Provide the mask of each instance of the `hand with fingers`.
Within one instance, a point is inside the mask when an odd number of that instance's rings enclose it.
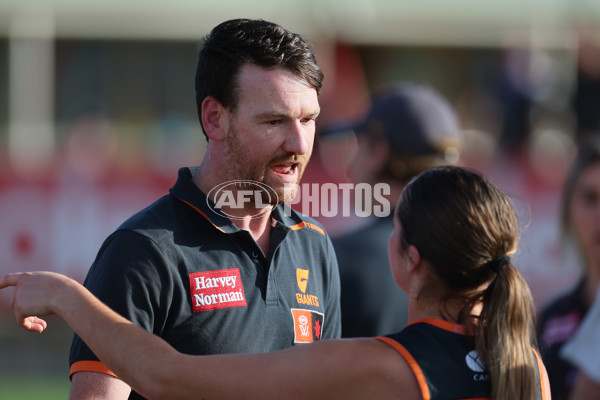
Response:
[[[13,286],[15,288],[11,300],[11,304],[18,324],[28,331],[41,332],[47,327],[47,323],[41,317],[56,313],[55,307],[57,298],[73,281],[66,276],[55,273],[42,271],[40,272],[32,272],[12,273],[5,276],[0,282],[0,289]]]

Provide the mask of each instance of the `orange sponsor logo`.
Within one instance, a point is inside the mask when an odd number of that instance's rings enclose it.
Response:
[[[295,336],[294,343],[311,343],[321,339],[322,330],[322,326],[324,318],[324,314],[313,311],[302,309],[291,309],[294,322],[294,328]]]

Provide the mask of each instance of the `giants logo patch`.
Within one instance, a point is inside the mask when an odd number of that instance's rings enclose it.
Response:
[[[299,304],[308,305],[319,307],[319,300],[317,296],[309,294],[306,294],[309,276],[309,270],[305,269],[297,268],[296,273],[297,284],[302,293],[296,293],[296,299]]]
[[[296,271],[297,284],[300,290],[304,293],[306,292],[309,274],[309,270],[297,268]]]
[[[321,338],[324,314],[314,311],[302,309],[291,309],[294,323],[295,338],[293,343],[311,343],[320,340]]]
[[[198,272],[189,274],[191,299],[194,313],[202,311],[235,307],[245,307],[247,305],[239,270],[239,268],[212,271]]]

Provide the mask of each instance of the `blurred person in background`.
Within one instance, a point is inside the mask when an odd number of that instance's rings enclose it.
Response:
[[[580,141],[589,135],[595,135],[600,134],[600,30],[592,24],[583,24],[576,27],[575,32],[575,37],[577,41],[576,57],[575,84],[573,92],[572,103],[576,125],[576,131],[577,139]]]
[[[237,19],[218,24],[205,39],[199,54],[196,76],[196,96],[198,112],[203,131],[208,140],[207,149],[199,167],[181,168],[177,181],[169,193],[125,222],[105,240],[84,282],[89,290],[112,309],[142,328],[159,336],[184,354],[256,353],[277,350],[303,343],[341,336],[338,265],[329,237],[316,221],[298,213],[284,214],[282,203],[296,194],[284,188],[299,182],[311,155],[315,131],[315,121],[320,111],[318,96],[324,78],[309,44],[300,36],[272,23],[261,20]],[[70,354],[72,399],[120,399],[141,397],[99,360],[81,337],[74,335]],[[242,207],[228,201],[217,207],[218,188],[226,182],[239,181],[258,183],[270,189],[261,193],[260,203],[243,202]],[[226,187],[232,199],[249,188],[243,184]]]
[[[547,367],[552,391],[552,397],[559,400],[568,399],[578,374],[577,368],[568,361],[561,358],[561,350],[564,345],[576,332],[594,300],[600,279],[600,138],[594,137],[581,144],[564,186],[561,213],[561,229],[564,243],[568,243],[571,239],[575,245],[582,268],[581,276],[574,286],[553,300],[542,309],[538,324],[538,331],[542,356]]]
[[[517,215],[511,200],[480,173],[463,168],[445,166],[425,171],[406,186],[395,210],[393,234],[388,239],[389,262],[394,282],[409,295],[409,325],[400,332],[374,338],[327,340],[270,353],[238,355],[192,356],[181,354],[159,338],[137,327],[109,309],[78,283],[62,275],[41,272],[10,274],[0,281],[0,287],[15,286],[12,304],[18,323],[27,330],[41,332],[48,326],[40,316],[58,312],[106,362],[137,390],[151,398],[343,399],[528,399],[549,399],[549,389],[545,369],[535,349],[534,304],[527,282],[512,264],[510,257],[518,248],[519,230]]]
[[[563,347],[560,354],[579,370],[579,375],[571,393],[570,400],[600,400],[600,297],[597,292],[594,303],[575,334]]]
[[[372,186],[379,183],[388,184],[390,189],[386,199],[394,206],[408,180],[435,165],[454,164],[458,162],[461,137],[458,119],[450,104],[439,92],[428,86],[409,83],[400,83],[383,88],[375,95],[371,106],[364,119],[357,124],[340,124],[321,131],[319,144],[325,164],[333,171],[332,161],[338,163],[339,175],[346,173],[354,183],[366,183]],[[350,227],[332,237],[339,265],[342,285],[342,337],[376,336],[402,329],[407,324],[408,298],[405,293],[398,291],[390,273],[387,251],[387,240],[393,229],[393,210],[388,216],[382,217],[375,216],[354,218]]]

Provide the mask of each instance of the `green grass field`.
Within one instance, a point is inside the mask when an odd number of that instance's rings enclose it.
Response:
[[[41,334],[23,331],[15,322],[14,317],[7,313],[0,313],[0,400],[66,400],[69,394],[70,384],[68,377],[68,356],[72,332],[57,316],[48,318],[49,329]]]
[[[29,374],[26,376],[4,376],[0,377],[0,399],[7,400],[66,400],[68,397],[70,385],[68,378],[65,376],[58,376],[42,375],[38,376]]]

